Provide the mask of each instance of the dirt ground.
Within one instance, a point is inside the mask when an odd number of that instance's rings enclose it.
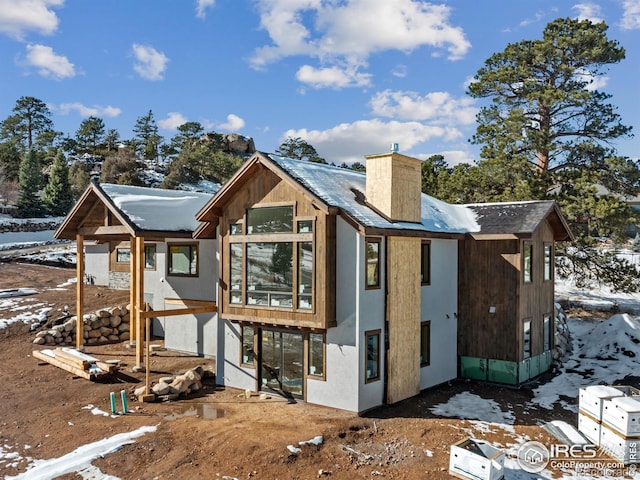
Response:
[[[507,446],[513,443],[513,437],[499,427],[483,433],[467,421],[436,417],[429,409],[459,392],[468,391],[498,401],[504,410],[511,409],[516,417],[515,433],[550,444],[553,440],[540,425],[544,420],[561,419],[576,425],[576,416],[564,410],[533,412],[522,407],[531,397],[531,388],[513,389],[460,381],[425,391],[415,398],[359,416],[351,413],[273,397],[262,401],[257,395],[245,400],[239,391],[206,383],[203,390],[182,400],[163,403],[140,403],[130,399],[129,408],[134,413],[113,417],[91,414],[89,404],[109,412],[109,393],[124,390],[129,393],[142,384],[144,373],[132,373],[134,350],[123,344],[86,348],[87,353],[104,360],[119,359],[125,364],[118,378],[102,383],[90,382],[48,364],[43,365],[30,355],[38,347],[32,343],[35,334],[25,324],[14,324],[0,333],[0,448],[34,459],[48,459],[60,457],[83,445],[144,426],[157,426],[157,430],[140,437],[133,443],[92,463],[104,473],[124,479],[245,479],[249,478],[272,479],[354,478],[429,479],[448,478],[449,446],[471,435]],[[74,270],[12,263],[0,264],[0,288],[33,287],[42,293],[29,297],[30,301],[53,306],[50,318],[56,318],[66,304],[75,309],[75,286],[57,287],[76,275]],[[211,360],[189,357],[165,351],[154,354],[151,360],[151,380],[199,365],[210,365]],[[87,311],[128,303],[128,292],[113,291],[100,287],[86,286],[85,300]],[[0,477],[12,476],[25,471],[29,461],[23,459],[16,465],[0,464]],[[287,446],[319,436],[324,436],[322,445],[303,446],[298,456],[290,455]],[[11,316],[0,308],[0,318]],[[72,474],[60,478],[81,478]]]

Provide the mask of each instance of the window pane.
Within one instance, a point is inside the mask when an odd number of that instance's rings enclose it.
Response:
[[[130,261],[130,248],[117,248],[116,251],[116,262],[119,263],[129,263]]]
[[[230,246],[230,259],[231,263],[230,267],[231,273],[231,286],[230,303],[235,304],[242,304],[242,244],[236,243],[232,243]]]
[[[238,223],[234,224],[232,224],[230,228],[230,234],[233,235],[241,235],[242,233],[242,224]]]
[[[309,375],[323,376],[324,353],[323,338],[323,334],[315,333],[309,333]]]
[[[156,269],[156,246],[154,245],[144,246],[144,257],[145,269]]]
[[[552,276],[552,249],[550,245],[544,245],[544,280],[551,280]]]
[[[298,244],[298,308],[303,309],[311,309],[313,300],[313,261],[312,242],[303,242]]]
[[[251,305],[257,305],[281,307],[292,307],[293,287],[292,279],[293,275],[293,244],[289,242],[247,243],[247,261],[247,303]]]
[[[293,206],[283,206],[281,207],[269,207],[250,209],[247,212],[247,234],[293,232]]]
[[[298,221],[298,233],[308,233],[312,232],[312,228],[313,222],[309,220],[306,220],[302,221]]]
[[[551,315],[544,315],[543,334],[543,351],[547,351],[550,350],[551,320]]]
[[[524,359],[530,358],[531,354],[531,321],[524,321]]]
[[[524,252],[523,277],[525,283],[532,282],[532,260],[533,246],[529,244],[525,244],[524,248]]]
[[[430,243],[422,243],[421,256],[421,283],[426,284],[430,283]]]
[[[379,357],[380,333],[372,333],[370,334],[366,334],[366,381],[374,380],[379,378]]]
[[[421,341],[420,358],[420,362],[421,366],[426,366],[430,364],[430,322],[421,322]]]
[[[169,268],[169,274],[186,275],[195,275],[197,272],[197,247],[194,245],[170,245]]]
[[[253,364],[254,360],[254,330],[252,326],[242,326],[242,364]]]
[[[374,242],[366,241],[367,251],[367,286],[371,287],[380,285],[379,280],[379,250],[380,246],[379,242]]]

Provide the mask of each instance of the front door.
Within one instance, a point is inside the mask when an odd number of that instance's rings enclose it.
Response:
[[[261,366],[260,370],[261,376],[260,383],[262,389],[269,389],[289,397],[303,397],[304,373],[304,334],[262,329],[259,337],[261,344]]]

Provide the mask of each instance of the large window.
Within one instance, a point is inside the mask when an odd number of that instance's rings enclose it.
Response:
[[[544,244],[544,280],[549,281],[553,279],[553,252],[552,245],[548,244]]]
[[[526,283],[532,283],[532,275],[533,249],[533,245],[530,243],[525,243],[523,251],[523,281]]]
[[[247,234],[280,233],[289,233],[293,232],[293,206],[280,206],[256,208],[247,210]]]
[[[245,325],[240,328],[242,328],[242,342],[241,363],[244,365],[254,366],[254,327]]]
[[[421,324],[420,337],[421,341],[420,346],[420,363],[421,367],[430,365],[430,340],[431,336],[430,327],[431,321],[422,321]]]
[[[308,348],[308,375],[316,377],[324,377],[324,334],[320,333],[309,333]]]
[[[431,253],[430,248],[431,244],[427,241],[423,241],[421,245],[421,284],[425,285],[431,283]]]
[[[197,244],[169,244],[168,270],[168,274],[176,276],[198,276],[198,248]]]
[[[525,320],[523,327],[523,358],[526,359],[531,357],[531,320]]]
[[[312,242],[300,242],[298,245],[298,309],[312,309],[313,295],[313,250]]]
[[[366,288],[376,288],[380,287],[380,239],[366,239]]]
[[[289,242],[267,242],[263,243],[247,243],[247,304],[277,307],[292,307],[293,277],[293,244]]]
[[[243,273],[242,258],[243,244],[239,243],[232,243],[230,246],[231,276],[230,299],[230,303],[235,304],[242,304],[242,290]]]
[[[380,342],[381,330],[376,330],[365,332],[366,353],[365,364],[365,384],[380,379]]]

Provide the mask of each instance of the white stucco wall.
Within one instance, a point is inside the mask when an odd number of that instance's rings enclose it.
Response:
[[[100,244],[91,242],[85,242],[84,248],[85,252],[85,275],[93,280],[93,284],[105,286],[109,284],[109,243],[103,243]]]
[[[236,388],[255,390],[256,386],[256,370],[252,368],[240,367],[240,358],[241,338],[240,325],[229,321],[220,319],[218,323],[219,325],[218,331],[219,353],[216,363],[216,383]]]
[[[164,243],[156,243],[156,270],[145,270],[144,288],[146,300],[154,310],[159,310],[183,307],[165,304],[165,298],[217,301],[218,266],[216,259],[216,240],[198,240],[198,277],[184,277],[167,275],[167,243],[183,243],[186,239],[167,239]],[[217,351],[217,314],[184,315],[160,318],[154,321],[153,330],[154,335],[165,336],[165,347],[174,350],[208,356],[215,356]]]
[[[432,239],[431,244],[431,285],[422,287],[421,310],[421,321],[431,320],[430,365],[421,369],[421,389],[437,385],[457,377],[457,328],[458,260],[458,241],[447,239]]]

